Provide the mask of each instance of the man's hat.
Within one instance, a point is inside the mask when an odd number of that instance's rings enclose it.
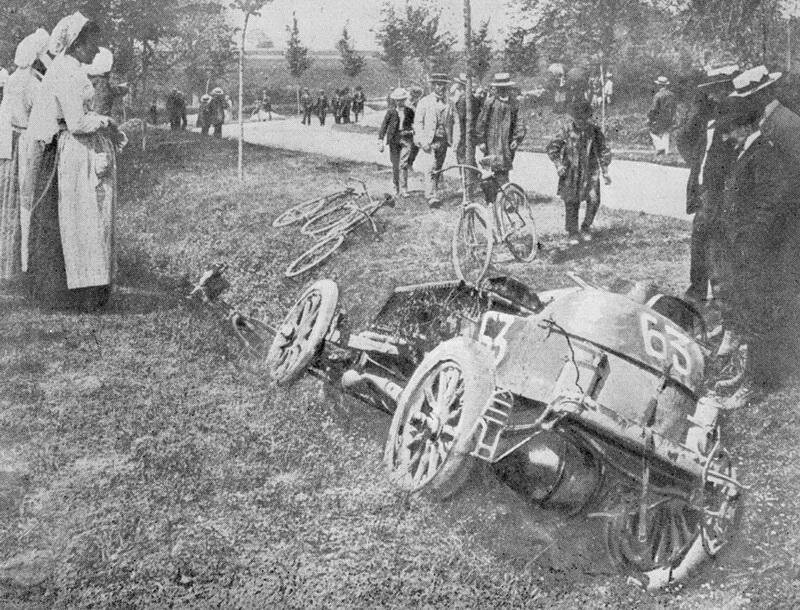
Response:
[[[206,102],[211,100],[211,95],[207,94],[203,94],[200,99],[200,101],[204,101]]]
[[[458,76],[453,78],[453,81],[458,84],[465,85],[469,76],[465,73],[460,73]]]
[[[662,86],[666,86],[670,84],[670,82],[668,78],[662,75],[657,78],[654,82],[656,84]]]
[[[409,96],[409,92],[404,88],[400,87],[395,89],[391,92],[390,97],[393,100],[406,100]]]
[[[450,77],[445,73],[433,73],[429,75],[428,80],[431,83],[450,83]]]
[[[734,90],[729,97],[734,97],[741,98],[749,96],[758,91],[774,83],[783,76],[782,72],[769,72],[766,66],[761,65],[743,72],[734,78],[732,82]]]
[[[211,91],[211,95],[214,96],[224,95],[224,90],[220,87],[216,87]]]
[[[504,88],[512,87],[516,86],[516,83],[512,81],[509,73],[505,72],[495,73],[491,86],[497,88]]]
[[[592,116],[593,110],[590,102],[584,99],[578,99],[570,106],[569,113],[573,118],[587,119]]]
[[[727,85],[732,88],[731,81],[742,72],[738,63],[725,61],[727,62],[720,62],[707,65],[704,69],[705,75],[702,81],[698,84],[698,88],[704,88],[722,85]]]

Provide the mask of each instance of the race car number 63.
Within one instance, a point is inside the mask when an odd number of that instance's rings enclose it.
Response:
[[[645,350],[648,355],[661,361],[665,364],[671,362],[673,370],[679,374],[688,376],[691,357],[688,347],[690,339],[681,332],[648,313],[642,313],[640,319],[641,329]]]

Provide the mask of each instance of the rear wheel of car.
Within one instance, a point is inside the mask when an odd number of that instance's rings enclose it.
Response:
[[[304,291],[289,311],[277,332],[267,354],[267,366],[271,377],[279,385],[289,384],[301,377],[322,346],[325,336],[334,317],[338,302],[338,286],[331,280],[323,279],[315,282]]]
[[[464,338],[458,337],[441,344],[426,356],[414,373],[403,391],[393,418],[386,444],[384,460],[393,481],[404,490],[411,492],[427,491],[441,500],[451,497],[464,485],[475,465],[475,458],[470,455],[478,433],[478,420],[493,397],[495,387],[494,370],[490,352],[484,347]]]
[[[626,507],[607,523],[606,537],[607,547],[611,558],[621,569],[643,580],[643,586],[652,591],[683,581],[704,563],[717,555],[730,539],[740,516],[741,505],[738,488],[730,482],[708,480],[701,493],[696,493],[690,501],[677,497],[651,497],[643,528],[639,526],[641,518],[638,510]],[[735,470],[725,455],[714,460],[715,469],[729,479],[735,479]]]

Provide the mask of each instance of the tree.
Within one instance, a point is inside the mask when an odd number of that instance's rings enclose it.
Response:
[[[375,36],[382,48],[381,60],[389,66],[399,79],[403,77],[405,59],[407,55],[405,39],[402,22],[398,17],[390,1],[383,5],[381,13],[381,25]]]
[[[244,60],[247,30],[248,25],[250,18],[260,16],[260,11],[270,0],[233,0],[230,6],[234,9],[241,11],[243,14],[243,22],[241,30],[241,35],[239,51],[238,74],[238,119],[239,129],[238,146],[237,169],[239,179],[243,181],[243,151],[244,129],[244,96],[243,92],[244,88]]]
[[[417,5],[407,4],[404,17],[401,21],[402,32],[410,55],[419,61],[426,72],[441,71],[449,71],[456,59],[453,49],[455,45],[455,38],[451,33],[440,31],[441,9],[435,7],[429,3],[422,3]]]
[[[470,68],[479,81],[483,80],[490,68],[494,53],[491,41],[488,34],[489,26],[489,20],[487,19],[481,23],[477,31],[472,33],[471,38],[470,63]]]
[[[298,22],[295,14],[293,12],[293,24],[291,27],[287,26],[286,29],[289,37],[285,54],[291,75],[298,79],[310,68],[312,61],[308,54],[308,48],[302,45],[300,40]]]
[[[523,28],[517,27],[510,31],[505,41],[505,48],[503,54],[503,59],[504,67],[508,72],[526,73],[530,73],[534,71],[537,65],[538,59],[538,54],[536,45],[531,34]]]
[[[337,48],[340,54],[344,73],[351,78],[355,78],[361,73],[365,66],[365,61],[364,57],[355,51],[346,26],[342,30],[342,37],[337,43]]]

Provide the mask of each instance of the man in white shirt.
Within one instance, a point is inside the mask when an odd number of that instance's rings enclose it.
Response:
[[[437,207],[442,203],[439,194],[439,187],[441,175],[437,172],[442,168],[446,156],[448,144],[447,131],[447,119],[448,107],[446,96],[449,78],[446,74],[434,73],[428,78],[432,89],[428,95],[419,100],[416,110],[414,125],[414,135],[416,144],[420,147],[421,151],[429,157],[428,162],[429,167],[425,170],[425,195],[431,208]]]

